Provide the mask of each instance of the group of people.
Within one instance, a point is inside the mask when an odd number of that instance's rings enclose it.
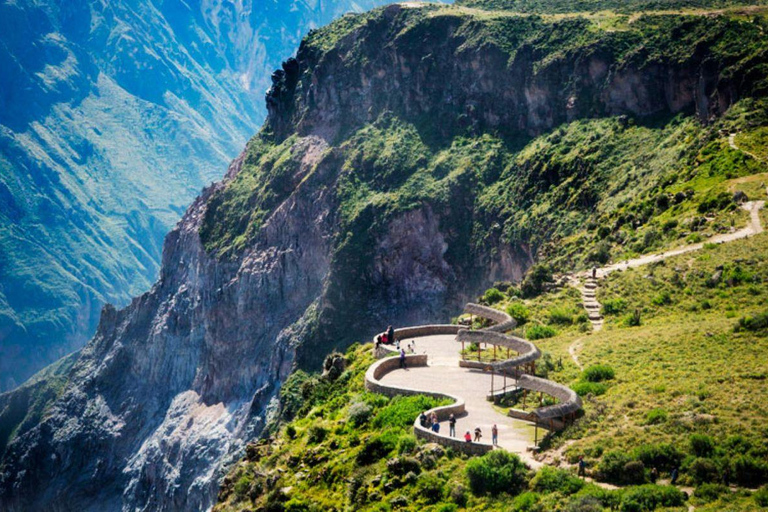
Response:
[[[436,433],[439,433],[440,425],[436,413],[432,412],[429,416],[426,412],[422,412],[420,416],[420,425],[424,428],[429,429]],[[464,438],[465,442],[469,443],[474,442],[480,442],[482,437],[482,430],[478,425],[474,430],[474,439],[470,431],[466,431]],[[449,434],[452,438],[456,436],[456,423],[457,421],[455,415],[451,413],[448,420],[449,428]],[[498,446],[498,428],[496,424],[493,424],[491,432],[492,432],[492,442],[494,446]]]
[[[394,344],[395,348],[399,353],[399,367],[403,369],[407,368],[406,359],[406,353],[415,354],[416,340],[411,340],[406,347],[402,347],[399,340],[395,338],[394,328],[390,325],[385,332],[377,336],[375,340],[375,347],[377,348],[383,344]]]

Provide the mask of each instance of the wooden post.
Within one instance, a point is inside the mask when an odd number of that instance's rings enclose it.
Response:
[[[478,343],[478,361],[481,362],[482,360],[482,353],[481,355],[482,348],[481,343]]]
[[[491,367],[491,384],[492,388],[491,390],[492,400],[494,397],[493,398],[494,389],[494,369],[492,365]]]
[[[536,418],[535,425],[535,437],[534,446],[537,447],[538,445],[538,421]]]
[[[466,360],[465,347],[464,341],[462,341],[461,344],[462,356],[462,360]]]
[[[495,343],[493,346],[493,361],[496,361],[497,359],[496,350],[497,346]]]

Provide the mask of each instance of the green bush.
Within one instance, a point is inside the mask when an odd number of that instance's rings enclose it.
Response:
[[[491,305],[499,302],[504,300],[505,296],[502,292],[495,288],[489,288],[484,294],[482,298],[485,303]]]
[[[670,444],[645,444],[635,448],[632,452],[632,457],[643,462],[646,467],[655,468],[659,470],[671,471],[675,467],[679,466],[683,458],[683,454]]]
[[[593,382],[583,381],[579,381],[574,384],[570,387],[580,396],[586,396],[590,394],[597,396],[603,395],[607,390],[607,385],[604,383]]]
[[[689,468],[689,472],[694,481],[698,484],[713,482],[719,479],[719,472],[716,464],[711,459],[700,457],[702,458],[696,458],[691,464]]]
[[[555,308],[551,308],[548,313],[549,318],[549,322],[553,324],[570,325],[574,323],[574,311],[569,308],[563,307],[557,307]]]
[[[442,500],[445,492],[442,480],[432,474],[424,474],[420,476],[416,486],[416,495],[425,500],[429,504],[435,504]]]
[[[536,340],[549,338],[553,337],[557,334],[556,330],[549,326],[537,324],[532,325],[526,329],[526,337],[530,340]]]
[[[308,434],[307,439],[308,443],[312,444],[316,444],[321,442],[325,439],[328,432],[327,429],[317,425],[312,425],[308,430]]]
[[[559,492],[568,495],[574,494],[583,488],[585,482],[567,470],[545,466],[543,466],[529,483],[529,488],[534,491],[546,494],[546,493]]]
[[[512,510],[515,512],[537,512],[540,510],[539,503],[541,496],[534,492],[525,492],[515,497],[515,498],[512,504]]]
[[[542,293],[545,284],[553,281],[552,272],[549,266],[541,264],[536,264],[526,274],[521,284],[521,291],[524,297],[528,298],[537,296]]]
[[[527,477],[527,469],[518,456],[502,450],[494,450],[480,457],[474,458],[467,463],[466,474],[471,491],[477,496],[489,494],[494,496],[503,493],[507,493],[513,496],[520,493],[525,486]]]
[[[748,455],[738,455],[731,460],[731,473],[735,481],[741,486],[754,488],[768,481],[768,464],[763,460],[758,459]]]
[[[629,327],[636,327],[641,325],[641,314],[639,309],[636,309],[634,312],[624,318],[623,322],[622,322],[624,326]]]
[[[738,331],[751,331],[753,332],[768,329],[768,312],[764,312],[753,316],[743,317],[739,320],[739,323],[735,330]]]
[[[421,472],[421,468],[418,460],[412,457],[396,457],[387,461],[386,466],[389,473],[396,476],[403,476],[410,472],[417,474]]]
[[[646,481],[645,472],[645,466],[641,460],[631,460],[626,463],[623,469],[623,479],[626,484],[641,484]]]
[[[369,421],[372,414],[372,410],[371,406],[364,402],[354,402],[350,407],[348,413],[349,420],[355,427],[359,427],[365,424]]]
[[[616,451],[605,454],[602,458],[597,469],[601,479],[612,483],[619,484],[624,483],[624,468],[626,464],[632,461],[631,457],[624,452]]]
[[[611,366],[598,364],[599,365],[592,365],[585,369],[582,374],[583,379],[590,382],[600,382],[612,379],[615,377],[615,371]]]
[[[506,311],[517,323],[519,325],[524,325],[530,318],[530,312],[527,307],[523,304],[519,302],[513,302],[507,306]]]
[[[657,408],[649,411],[646,415],[646,424],[650,425],[654,425],[662,423],[667,421],[668,415],[667,411],[661,408]]]
[[[602,304],[602,315],[614,315],[619,314],[625,311],[627,304],[626,300],[619,298],[613,299],[605,299]]]
[[[362,466],[376,462],[386,457],[394,450],[398,443],[398,438],[393,432],[389,431],[372,437],[367,440],[356,456],[356,461],[357,465]]]
[[[753,496],[754,501],[761,507],[768,507],[768,487],[763,486],[754,493]]]
[[[663,306],[668,305],[672,303],[672,298],[670,292],[665,289],[652,299],[652,303],[657,306]]]
[[[721,484],[704,483],[700,485],[694,490],[693,495],[694,496],[707,503],[715,501],[722,496],[730,493],[729,488]]]
[[[691,450],[692,453],[698,457],[708,457],[713,454],[715,447],[714,440],[710,436],[702,434],[692,434],[689,439]]]
[[[672,486],[662,486],[650,484],[640,486],[627,489],[624,493],[621,502],[619,510],[622,512],[651,512],[662,507],[678,507],[683,505],[686,499],[684,494],[676,488]]]
[[[377,413],[372,422],[372,425],[377,428],[393,427],[396,428],[407,428],[411,426],[420,413],[438,406],[444,404],[446,400],[440,400],[422,395],[414,396],[398,396],[392,399],[389,405],[384,407]]]

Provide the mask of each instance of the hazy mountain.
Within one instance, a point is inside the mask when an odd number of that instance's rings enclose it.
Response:
[[[271,70],[292,53],[305,32],[347,11],[371,7],[377,0],[350,1],[102,0],[1,0],[0,5],[0,391],[14,387],[43,366],[83,345],[93,332],[103,303],[126,304],[130,297],[147,289],[157,274],[163,237],[205,183],[214,181],[264,119],[263,95],[270,82]]]

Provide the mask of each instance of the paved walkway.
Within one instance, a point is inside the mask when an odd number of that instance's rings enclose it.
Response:
[[[492,424],[496,423],[499,430],[499,446],[518,455],[533,468],[539,468],[542,464],[534,459],[527,448],[534,444],[534,428],[532,424],[511,418],[498,411],[486,397],[491,389],[491,374],[459,367],[460,353],[460,344],[455,341],[455,335],[436,335],[416,338],[416,354],[428,354],[428,366],[394,370],[380,379],[382,384],[407,387],[420,390],[447,393],[462,397],[466,404],[466,415],[457,418],[456,435],[460,438],[469,430],[474,436],[474,429],[479,426],[482,431],[482,442],[490,444]],[[448,422],[440,422],[440,433],[447,435],[449,431]],[[501,386],[503,378],[497,375],[494,382],[497,389]],[[548,432],[539,427],[539,440]],[[412,339],[405,338],[401,343],[406,346]],[[507,383],[511,384],[511,379],[507,379]]]

